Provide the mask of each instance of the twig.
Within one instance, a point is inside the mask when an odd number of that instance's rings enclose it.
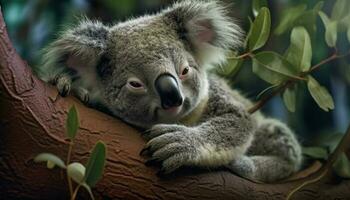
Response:
[[[226,59],[237,59],[235,60],[239,59],[243,59],[249,57],[251,57],[251,52],[247,52],[243,54],[238,56],[233,57],[229,57]]]
[[[316,70],[324,64],[325,64],[335,59],[337,59],[345,57],[350,55],[350,51],[345,54],[341,55],[337,55],[336,53],[326,59],[322,61],[316,65],[312,67],[311,68],[308,72],[308,73],[312,72]]]

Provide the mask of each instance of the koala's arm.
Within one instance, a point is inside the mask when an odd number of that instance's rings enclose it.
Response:
[[[254,120],[246,110],[243,104],[233,99],[228,88],[224,87],[216,82],[212,82],[209,91],[209,97],[206,110],[203,114],[202,118],[199,123],[195,126],[190,127],[182,125],[169,125],[163,124],[154,126],[145,136],[150,140],[146,147],[146,152],[151,154],[152,159],[147,163],[162,162],[162,173],[169,173],[182,166],[220,167],[229,164],[233,160],[245,154],[253,139],[253,135],[255,130],[255,125]]]
[[[39,78],[56,86],[61,96],[65,96],[71,92],[81,100],[86,103],[98,94],[90,95],[89,93],[97,91],[95,87],[99,84],[96,83],[98,69],[97,67],[106,48],[106,42],[109,31],[109,28],[100,23],[87,20],[83,20],[76,26],[74,28],[70,28],[60,33],[58,38],[47,47],[44,51],[42,62],[38,72]]]

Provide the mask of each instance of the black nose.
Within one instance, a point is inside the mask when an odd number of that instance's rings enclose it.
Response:
[[[155,82],[155,87],[161,99],[162,108],[166,109],[179,106],[183,103],[183,99],[180,93],[176,79],[171,75],[169,74],[163,74],[158,77]]]

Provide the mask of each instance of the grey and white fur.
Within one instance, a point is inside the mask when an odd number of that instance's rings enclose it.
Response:
[[[76,26],[61,33],[58,39],[47,48],[44,57],[41,78],[55,85],[62,96],[72,94],[89,105],[102,105],[106,111],[130,124],[145,130],[144,136],[148,142],[143,152],[151,157],[148,163],[156,163],[161,165],[161,172],[166,175],[183,166],[194,166],[208,168],[226,167],[241,176],[258,181],[269,182],[283,179],[299,169],[301,162],[301,148],[292,131],[283,123],[275,119],[266,118],[259,111],[252,115],[247,112],[252,103],[236,91],[231,89],[221,78],[207,72],[209,68],[224,63],[228,51],[241,47],[243,34],[242,30],[228,15],[227,8],[216,1],[204,1],[187,0],[181,1],[158,13],[144,16],[108,26],[97,21],[83,20]]]

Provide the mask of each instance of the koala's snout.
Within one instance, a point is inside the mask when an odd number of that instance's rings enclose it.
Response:
[[[177,81],[176,80],[172,75],[168,74],[162,74],[156,79],[155,83],[155,87],[160,97],[162,106],[163,109],[167,109],[180,106],[183,102],[183,98],[180,92]]]

